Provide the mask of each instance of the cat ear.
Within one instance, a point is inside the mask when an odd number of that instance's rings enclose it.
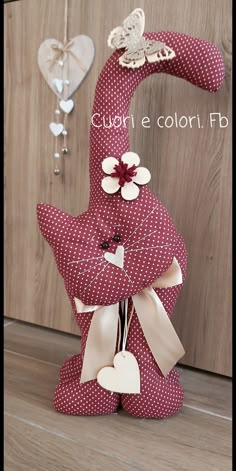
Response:
[[[48,204],[41,203],[37,205],[37,217],[39,226],[42,234],[47,241],[53,247],[57,241],[67,232],[67,230],[74,218],[68,214],[57,208]]]

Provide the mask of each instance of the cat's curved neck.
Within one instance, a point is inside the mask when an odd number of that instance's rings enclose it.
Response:
[[[157,33],[149,33],[144,35],[146,39],[151,39],[163,42],[175,51],[176,57],[169,60],[150,64],[146,61],[142,67],[135,69],[129,69],[120,65],[118,59],[124,53],[123,49],[113,53],[106,63],[99,77],[96,87],[94,103],[91,120],[90,133],[90,204],[95,198],[99,200],[105,196],[100,184],[101,180],[104,176],[101,166],[103,159],[109,156],[120,157],[125,152],[129,150],[128,119],[131,99],[139,83],[152,73],[164,72],[184,79],[199,87],[212,92],[218,90],[224,80],[224,64],[220,50],[214,45],[202,40],[183,34],[172,32],[161,32]]]

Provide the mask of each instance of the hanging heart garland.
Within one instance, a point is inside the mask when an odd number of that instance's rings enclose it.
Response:
[[[61,155],[58,150],[58,137],[62,136],[63,140],[61,151],[64,155],[69,153],[67,142],[67,138],[68,132],[67,128],[68,116],[74,108],[74,102],[71,98],[81,85],[88,74],[93,64],[95,55],[95,49],[94,44],[91,38],[85,35],[80,35],[68,40],[67,36],[68,22],[68,0],[65,0],[64,31],[64,39],[63,43],[55,39],[46,39],[40,46],[38,52],[38,63],[41,73],[51,89],[57,97],[57,105],[55,110],[56,122],[52,121],[48,126],[55,138],[55,142],[54,163],[55,161],[54,175],[62,175],[62,168]],[[64,113],[63,119],[60,118],[61,112]]]

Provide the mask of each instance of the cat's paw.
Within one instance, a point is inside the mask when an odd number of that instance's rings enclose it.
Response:
[[[180,410],[183,404],[184,393],[181,387],[180,388],[178,374],[174,369],[167,378],[161,377],[157,374],[155,378],[152,376],[148,377],[148,375],[141,380],[141,394],[122,394],[121,398],[122,406],[127,412],[129,414],[135,417],[144,418],[151,418],[162,419],[175,414]]]
[[[60,382],[65,382],[70,381],[79,377],[81,373],[82,367],[82,363],[81,354],[76,354],[64,362],[64,363],[60,369]]]
[[[80,384],[80,377],[79,377],[71,381],[60,383],[55,390],[53,402],[54,407],[58,412],[70,415],[92,416],[97,415],[105,415],[117,412],[120,405],[120,395],[103,389],[97,382],[97,380],[90,381],[85,383]]]

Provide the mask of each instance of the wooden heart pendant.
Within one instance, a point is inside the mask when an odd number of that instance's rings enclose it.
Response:
[[[55,39],[46,39],[41,45],[38,52],[38,64],[42,74],[48,84],[55,94],[61,99],[68,100],[75,92],[79,87],[89,72],[94,61],[95,51],[94,43],[90,37],[83,35],[79,35],[69,41],[64,45],[59,41]],[[59,88],[58,84],[63,76],[65,85],[63,84]]]
[[[138,364],[136,359],[132,353],[127,351],[116,353],[113,361],[114,367],[104,367],[98,372],[97,379],[98,383],[104,388],[110,391],[121,393],[140,393],[140,373]]]

